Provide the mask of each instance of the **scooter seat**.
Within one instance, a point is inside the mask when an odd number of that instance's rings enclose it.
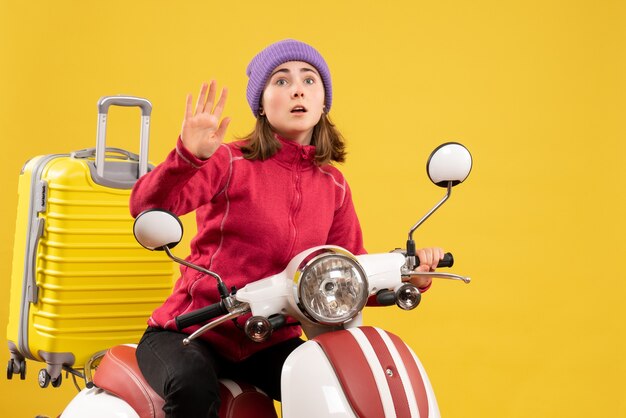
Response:
[[[101,361],[94,376],[94,382],[96,386],[119,397],[128,403],[141,418],[164,418],[165,414],[162,409],[165,402],[151,387],[146,381],[141,372],[137,363],[134,346],[121,345],[110,348]],[[254,386],[225,379],[220,379],[220,393],[221,403],[219,411],[219,418],[276,418],[277,416],[272,399]]]
[[[152,388],[146,381],[139,368],[135,354],[135,346],[118,345],[109,349],[101,361],[94,376],[94,382],[96,386],[119,397],[128,403],[141,418],[165,418],[162,408],[165,402]]]

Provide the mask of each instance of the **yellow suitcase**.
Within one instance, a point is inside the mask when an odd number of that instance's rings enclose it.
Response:
[[[24,380],[27,358],[47,364],[39,373],[39,386],[57,386],[62,382],[62,369],[82,377],[81,370],[94,354],[117,344],[137,342],[145,329],[148,316],[169,294],[173,283],[174,271],[172,263],[161,255],[147,251],[135,241],[132,230],[133,220],[129,213],[128,204],[131,189],[137,178],[149,169],[147,160],[151,105],[148,100],[127,96],[110,96],[99,99],[98,131],[96,147],[68,154],[38,156],[27,162],[20,175],[18,186],[18,211],[15,236],[10,295],[10,311],[7,336],[11,358],[7,367],[7,378],[17,374]],[[107,115],[110,105],[141,107],[142,123],[139,155],[105,145]]]

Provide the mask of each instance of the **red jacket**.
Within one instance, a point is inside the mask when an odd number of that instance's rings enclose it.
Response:
[[[224,144],[207,160],[199,160],[185,148],[181,140],[163,163],[138,181],[131,194],[130,207],[133,217],[146,209],[157,208],[165,209],[180,215],[195,210],[198,230],[191,243],[191,255],[186,259],[218,273],[229,288],[233,286],[240,288],[249,283],[282,271],[293,256],[310,247],[326,244],[340,245],[355,254],[364,254],[361,229],[355,212],[349,187],[339,170],[330,165],[318,166],[314,163],[315,146],[304,146],[279,138],[283,147],[276,155],[264,161],[244,159],[239,148],[242,142]],[[174,317],[219,301],[215,279],[181,266],[181,275],[168,299],[154,311],[149,321],[150,326],[175,329]],[[202,335],[222,354],[234,360],[240,360],[261,349],[301,334],[300,327],[289,326],[274,332],[270,341],[261,344],[252,342],[230,321]],[[198,326],[186,328],[185,332],[193,332]]]

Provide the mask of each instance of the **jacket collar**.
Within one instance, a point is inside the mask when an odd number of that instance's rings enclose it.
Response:
[[[272,158],[283,165],[294,168],[299,167],[303,168],[310,167],[312,168],[315,164],[315,158],[316,148],[312,145],[301,145],[291,140],[284,138],[277,134],[275,134],[275,138],[281,143],[281,148]]]

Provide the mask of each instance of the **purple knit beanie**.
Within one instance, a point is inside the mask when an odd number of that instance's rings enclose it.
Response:
[[[249,78],[247,89],[247,99],[254,116],[258,118],[262,94],[272,71],[278,66],[286,62],[293,61],[302,61],[310,64],[317,69],[321,77],[325,91],[325,103],[326,113],[330,110],[332,99],[332,86],[330,73],[327,65],[324,59],[319,52],[309,45],[299,41],[291,39],[287,39],[270,45],[257,54],[251,61],[248,66],[246,72]]]

